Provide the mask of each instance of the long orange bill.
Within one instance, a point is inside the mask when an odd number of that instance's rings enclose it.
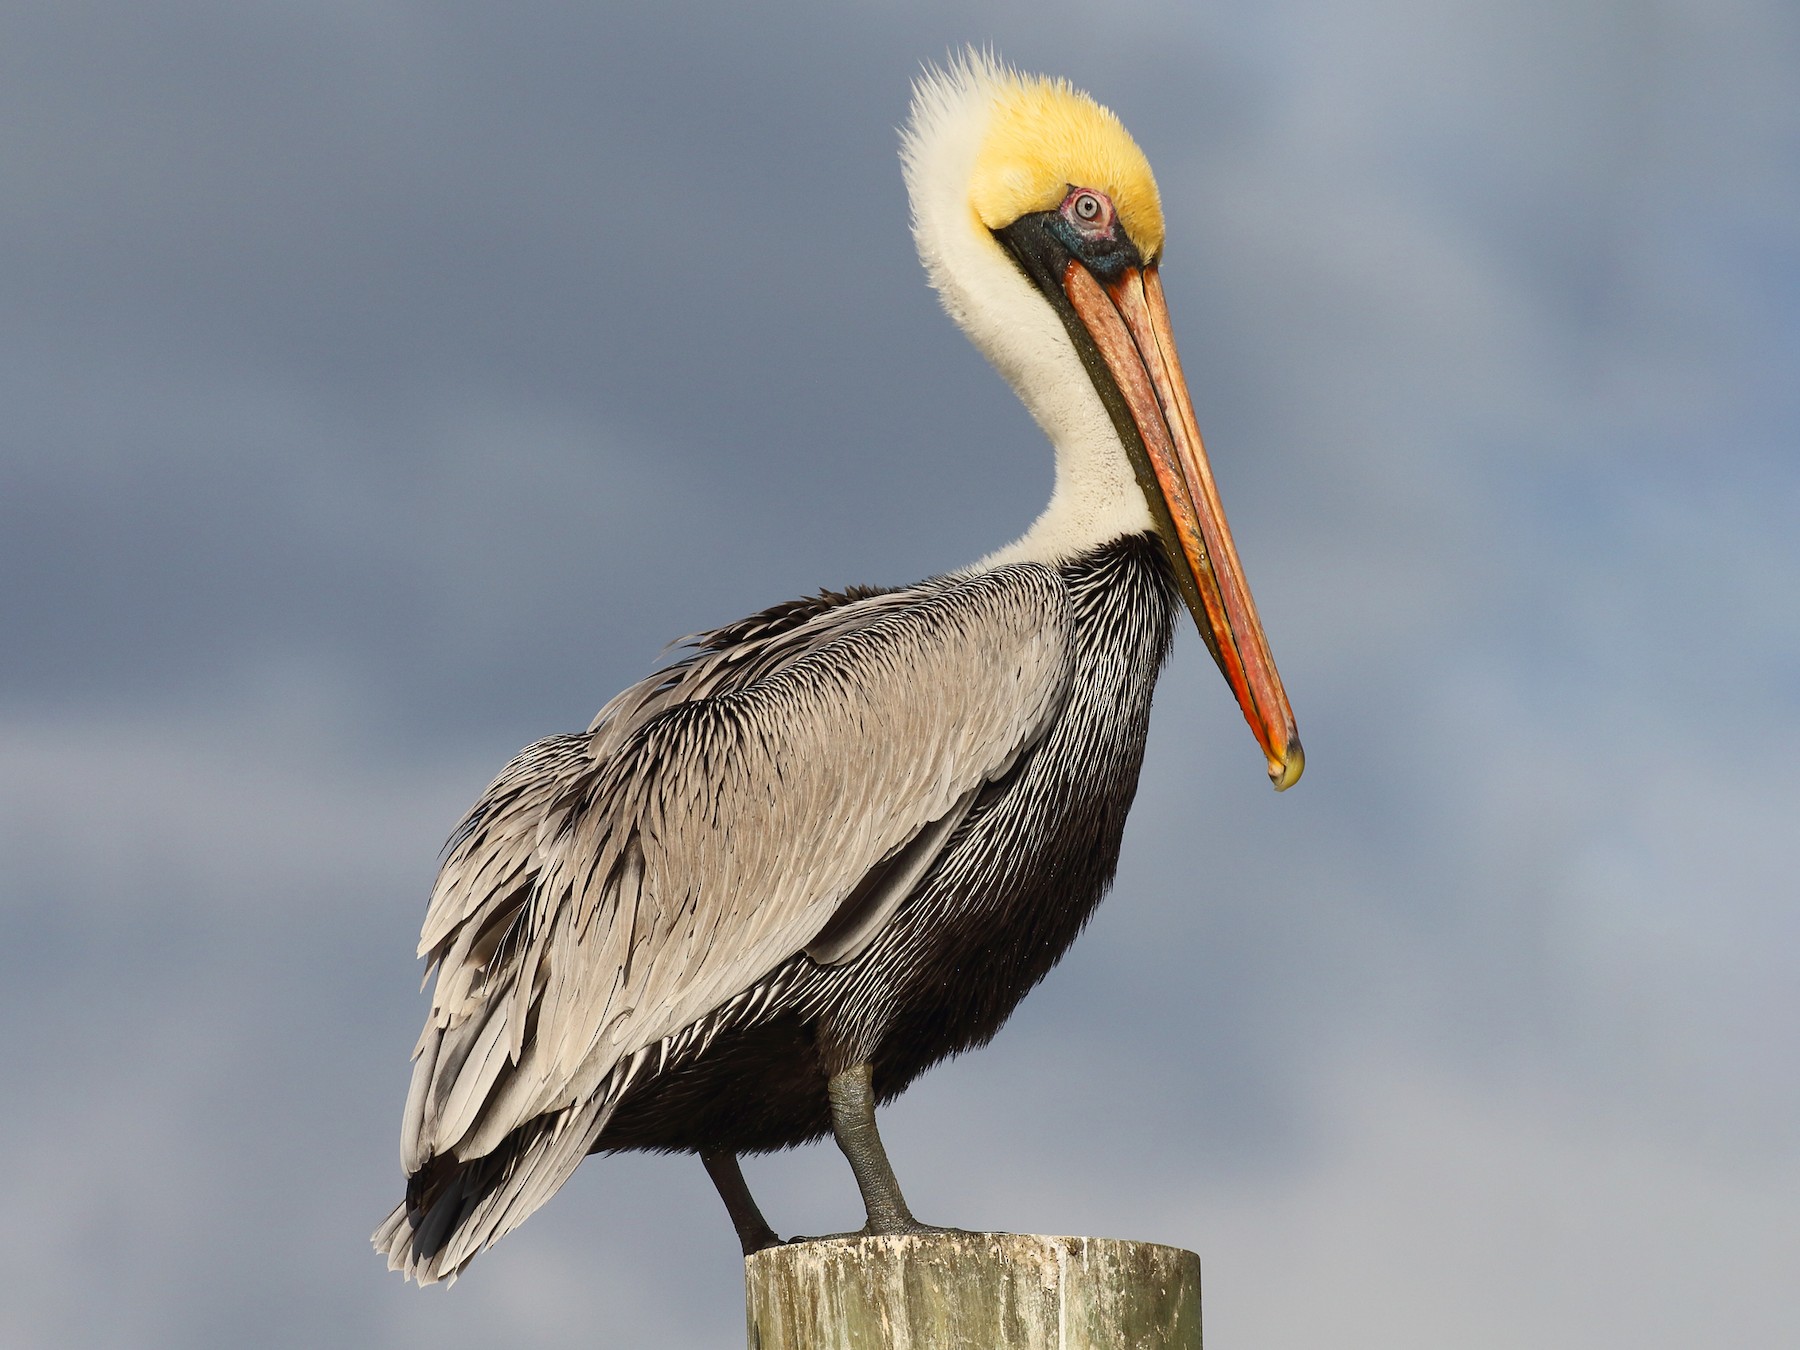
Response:
[[[1164,294],[1156,266],[1127,268],[1116,280],[1103,285],[1084,265],[1071,259],[1063,274],[1063,289],[1115,381],[1141,437],[1146,463],[1136,465],[1186,602],[1266,756],[1270,778],[1276,790],[1284,790],[1300,779],[1305,761],[1295,722],[1238,558],[1197,426],[1174,344]]]

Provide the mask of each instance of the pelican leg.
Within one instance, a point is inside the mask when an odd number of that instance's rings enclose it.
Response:
[[[863,1062],[831,1077],[827,1083],[834,1135],[853,1172],[866,1207],[867,1224],[860,1234],[845,1236],[957,1231],[924,1224],[914,1218],[905,1202],[879,1135],[875,1120],[871,1065]]]
[[[781,1244],[781,1240],[767,1223],[748,1189],[735,1153],[729,1151],[701,1151],[701,1160],[726,1206],[738,1235],[744,1255]]]

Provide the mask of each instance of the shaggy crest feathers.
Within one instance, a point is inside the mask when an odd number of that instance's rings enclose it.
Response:
[[[924,142],[953,119],[982,123],[966,180],[968,205],[985,230],[998,230],[1031,212],[1056,209],[1071,186],[1094,188],[1110,196],[1128,233],[1147,262],[1160,258],[1166,233],[1158,190],[1148,160],[1113,112],[1065,80],[1019,73],[988,54],[971,49],[946,69],[928,68],[915,85],[913,113],[903,152],[913,181],[912,165]]]

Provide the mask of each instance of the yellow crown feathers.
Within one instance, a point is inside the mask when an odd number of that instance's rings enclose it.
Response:
[[[1114,113],[1065,81],[1002,70],[987,132],[978,153],[970,183],[970,203],[981,222],[989,231],[1001,228],[1032,212],[1056,209],[1071,186],[1091,188],[1110,196],[1127,233],[1147,263],[1157,260],[1164,244],[1164,224],[1157,187],[1148,161]]]

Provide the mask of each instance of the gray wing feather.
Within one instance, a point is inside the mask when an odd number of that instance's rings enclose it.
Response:
[[[847,898],[824,927],[804,949],[808,957],[822,965],[842,965],[858,957],[881,931],[890,915],[907,896],[935,860],[982,790],[980,784],[972,788],[943,816],[921,829],[911,840],[865,875],[854,892]]]
[[[560,1119],[554,1156],[532,1158],[530,1197],[513,1187],[507,1229],[565,1180],[646,1056],[813,944],[815,960],[849,960],[868,943],[932,858],[982,785],[1001,776],[1051,721],[1067,690],[1070,616],[1064,584],[1047,568],[1023,564],[855,601],[767,639],[754,634],[631,687],[605,708],[586,736],[552,738],[527,749],[492,785],[453,840],[420,939],[439,972],[433,1005],[420,1045],[404,1124],[403,1158],[410,1173],[434,1155],[481,1158],[521,1126],[555,1112],[582,1120]],[[857,891],[886,862],[883,884]]]

